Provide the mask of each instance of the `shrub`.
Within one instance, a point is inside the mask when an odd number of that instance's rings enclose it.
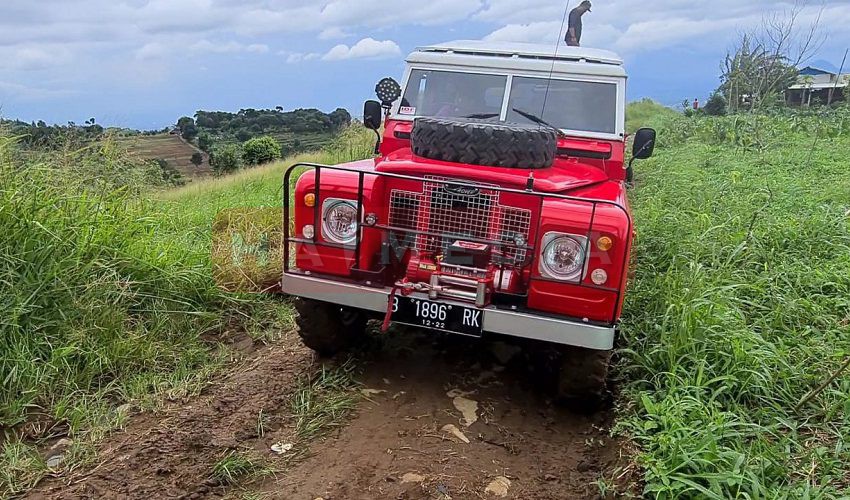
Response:
[[[243,151],[242,156],[243,160],[246,165],[257,165],[271,162],[281,157],[281,146],[272,136],[264,136],[258,138],[252,139],[246,142],[243,146]]]
[[[212,136],[208,133],[199,133],[197,140],[198,148],[208,153],[212,150],[213,142]]]
[[[216,175],[223,175],[237,171],[242,167],[242,152],[239,146],[235,145],[225,145],[210,155],[210,163]]]
[[[725,97],[719,92],[714,92],[706,104],[704,110],[707,115],[714,116],[724,116],[727,112],[727,103]]]
[[[172,186],[181,186],[185,185],[185,180],[183,177],[181,172],[169,164],[167,160],[163,159],[155,159],[147,161],[154,167],[155,170],[158,169],[162,182],[167,185]]]

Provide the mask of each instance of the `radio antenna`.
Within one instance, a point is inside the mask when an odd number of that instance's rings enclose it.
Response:
[[[547,81],[547,85],[540,117],[545,120],[545,111],[551,86],[553,75],[561,42],[561,38],[564,33],[564,27],[566,23],[569,11],[570,0],[567,0],[565,7],[561,25],[556,42],[549,76]]]

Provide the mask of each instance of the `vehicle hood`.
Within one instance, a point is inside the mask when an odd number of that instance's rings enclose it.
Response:
[[[445,178],[466,180],[497,185],[501,187],[515,189],[526,189],[530,174],[534,176],[534,186],[536,191],[550,193],[563,193],[567,191],[607,181],[607,175],[600,169],[583,163],[577,158],[556,158],[553,166],[545,169],[522,169],[462,164],[428,159],[414,155],[410,148],[401,148],[376,161],[376,171],[381,172],[421,177],[426,175]]]

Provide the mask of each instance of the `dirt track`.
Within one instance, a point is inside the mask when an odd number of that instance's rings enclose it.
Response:
[[[239,498],[247,491],[261,493],[263,498],[300,499],[455,498],[499,498],[485,489],[500,476],[509,480],[507,498],[538,499],[598,498],[598,488],[592,483],[618,459],[619,447],[608,438],[609,415],[577,416],[553,406],[525,357],[501,346],[420,332],[407,331],[382,341],[358,362],[364,371],[359,378],[367,392],[347,426],[310,444],[307,458],[293,465],[270,451],[271,444],[293,438],[294,421],[290,416],[290,402],[298,380],[317,367],[311,352],[302,347],[293,333],[278,344],[249,353],[249,360],[190,404],[171,407],[159,415],[137,415],[127,429],[104,443],[99,466],[74,476],[46,480],[30,498]],[[257,451],[277,473],[255,483],[227,488],[210,479],[213,465],[229,450],[247,450]],[[459,395],[478,403],[477,421],[468,427],[451,396]],[[442,428],[453,423],[471,442],[465,443]],[[259,436],[257,421],[260,414],[266,417],[268,431]]]

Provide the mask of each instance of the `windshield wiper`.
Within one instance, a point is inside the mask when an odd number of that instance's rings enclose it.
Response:
[[[500,116],[500,114],[498,113],[483,113],[479,114],[474,114],[467,116],[463,117],[465,118],[470,119],[487,119],[494,118]]]
[[[524,111],[517,108],[512,108],[512,110],[527,119],[533,122],[550,128],[554,130],[559,138],[564,138],[567,136],[558,128],[539,117],[530,113]]]

